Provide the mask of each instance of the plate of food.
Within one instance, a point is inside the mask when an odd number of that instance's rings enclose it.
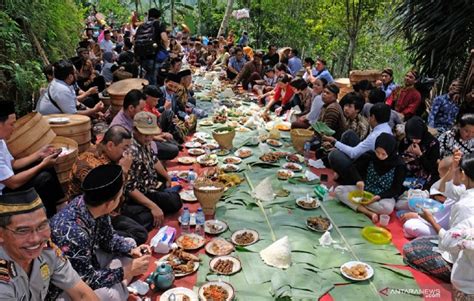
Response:
[[[239,171],[240,167],[234,164],[223,164],[221,167],[221,169],[225,172],[235,172]]]
[[[267,153],[259,157],[260,160],[267,163],[276,163],[278,160],[279,162],[280,156],[272,152],[269,153]]]
[[[242,148],[238,150],[233,154],[236,156],[242,159],[247,158],[251,156],[252,156],[252,150],[248,148]]]
[[[231,275],[236,273],[240,271],[241,269],[241,265],[240,260],[235,257],[231,256],[219,256],[212,259],[209,264],[211,270],[218,274],[225,275]]]
[[[219,149],[215,151],[215,154],[219,156],[225,156],[231,153],[230,152],[230,151],[226,149]]]
[[[178,157],[177,161],[181,164],[185,165],[189,165],[195,163],[196,161],[197,160],[193,157],[185,156],[181,157]]]
[[[230,301],[234,299],[235,293],[234,289],[231,284],[226,282],[220,281],[211,281],[206,283],[199,288],[198,293],[200,300],[207,301]]]
[[[193,136],[197,138],[204,139],[210,139],[211,137],[212,136],[208,133],[204,132],[195,132]]]
[[[200,120],[199,125],[204,126],[211,126],[215,123],[213,121],[209,119],[206,119],[201,121]]]
[[[308,228],[314,231],[319,232],[325,232],[331,230],[333,226],[332,225],[329,219],[321,216],[315,216],[313,217],[308,217],[306,221],[306,224]]]
[[[170,254],[166,255],[159,259],[156,263],[158,265],[164,262],[170,264],[173,270],[176,277],[182,277],[190,274],[196,271],[199,267],[200,261],[199,257],[184,251],[178,248],[173,250]]]
[[[184,190],[183,190],[179,193],[182,200],[186,202],[196,202],[197,200],[196,195],[195,197],[194,190],[192,189],[186,189]]]
[[[195,292],[190,289],[182,287],[177,287],[168,290],[164,292],[161,296],[159,300],[162,301],[167,301],[172,300],[173,297],[170,296],[174,295],[175,297],[174,301],[199,301],[198,296]]]
[[[191,140],[191,142],[197,142],[202,144],[200,145],[205,144],[208,142],[205,139],[198,137],[193,137]]]
[[[64,117],[51,117],[53,118],[48,118],[49,125],[50,124],[66,124],[70,122],[70,118]]]
[[[196,250],[202,247],[205,243],[205,238],[196,234],[192,233],[188,234],[186,234],[182,235],[176,239],[176,244],[181,248],[185,250]]]
[[[211,234],[214,235],[222,233],[226,231],[228,227],[226,223],[222,221],[215,219],[213,220],[208,220],[205,222],[204,227],[205,233]]]
[[[320,205],[320,204],[319,200],[313,197],[306,196],[305,198],[304,196],[299,198],[296,201],[297,206],[298,206],[304,209],[308,209],[309,210],[318,208]]]
[[[238,132],[249,132],[252,130],[246,127],[240,126],[236,128],[235,131]]]
[[[202,146],[204,149],[215,150],[219,148],[219,145],[216,143],[211,142],[209,143],[208,143]]]
[[[217,165],[218,162],[217,155],[213,154],[206,154],[197,157],[197,162],[200,164],[204,166],[212,166]]]
[[[444,205],[441,203],[433,199],[416,197],[416,198],[409,199],[408,204],[409,207],[411,211],[415,211],[419,214],[423,212],[423,208],[428,210],[432,213],[434,214],[444,209]]]
[[[281,169],[277,171],[277,175],[278,179],[283,180],[287,180],[293,177],[294,176],[294,172],[290,170],[285,169]]]
[[[304,169],[303,168],[300,164],[291,162],[290,162],[283,164],[283,168],[286,169],[290,170],[294,172],[300,172]]]
[[[234,232],[231,237],[232,242],[236,245],[241,246],[248,246],[253,244],[258,241],[259,237],[259,235],[257,231],[249,229],[243,229]]]
[[[275,139],[267,139],[266,142],[269,145],[275,147],[280,147],[284,144],[283,143]]]
[[[188,154],[194,156],[199,156],[204,154],[207,152],[203,149],[199,148],[192,148],[188,150]]]
[[[356,281],[362,281],[370,279],[374,275],[374,271],[372,267],[369,265],[363,262],[357,261],[351,261],[344,263],[340,268],[340,270],[343,276],[349,279]]]
[[[222,238],[215,238],[213,239],[205,245],[205,251],[211,255],[218,256],[227,255],[233,252],[234,250],[234,245],[226,240]]]
[[[198,148],[202,146],[203,145],[199,142],[193,141],[189,141],[184,144],[184,146],[187,148]]]
[[[359,204],[363,205],[367,204],[371,201],[374,196],[372,193],[365,191],[357,190],[353,190],[355,191],[351,191],[348,195],[348,198],[351,202],[355,204]]]
[[[303,163],[304,161],[304,157],[298,154],[291,154],[287,156],[286,155],[286,160],[290,162],[299,163]]]
[[[275,126],[278,130],[283,131],[290,131],[291,129],[291,123],[289,122],[281,122],[275,125]]]
[[[230,156],[232,157],[227,157],[223,159],[223,162],[226,164],[240,164],[242,161],[242,159],[238,157],[234,156]]]

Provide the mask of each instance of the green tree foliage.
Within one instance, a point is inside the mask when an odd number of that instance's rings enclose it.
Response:
[[[0,12],[0,87],[4,93],[2,97],[15,100],[19,113],[24,113],[32,109],[32,99],[38,96],[39,87],[45,83],[41,70],[46,61],[53,62],[61,58],[72,56],[74,52],[81,33],[83,13],[72,0],[43,0],[39,1],[11,0],[3,2],[3,6]]]

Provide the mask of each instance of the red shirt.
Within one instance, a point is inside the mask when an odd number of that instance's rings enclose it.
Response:
[[[282,107],[284,105],[290,101],[294,94],[294,90],[288,85],[282,98],[281,97],[281,89],[279,85],[277,85],[277,86],[275,89],[274,99],[278,102],[278,101],[282,101],[281,102]]]
[[[155,108],[157,107],[152,107],[147,103],[145,103],[144,111],[151,113],[157,116],[158,117],[160,117],[160,112]]]
[[[386,104],[392,107],[396,111],[404,115],[404,119],[406,120],[411,117],[415,115],[418,108],[421,103],[421,94],[413,87],[404,88],[402,87],[397,87],[392,93],[386,101]]]

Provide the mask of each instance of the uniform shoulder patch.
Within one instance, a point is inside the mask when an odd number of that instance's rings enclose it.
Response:
[[[53,250],[56,256],[60,259],[64,261],[66,261],[66,257],[64,255],[62,251],[55,243],[50,240],[48,240],[46,245],[46,249],[48,249]]]
[[[3,259],[0,259],[0,281],[8,282],[13,278],[17,276],[17,272],[15,267],[14,262]]]

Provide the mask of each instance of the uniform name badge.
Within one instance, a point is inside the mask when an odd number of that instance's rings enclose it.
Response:
[[[41,276],[43,280],[47,280],[49,278],[50,274],[50,272],[49,267],[47,263],[43,263],[40,267],[40,270]]]

